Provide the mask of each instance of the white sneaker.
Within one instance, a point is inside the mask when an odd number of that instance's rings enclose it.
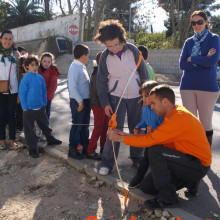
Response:
[[[13,146],[9,144],[9,150],[17,150],[19,148],[18,144],[14,142]]]
[[[6,149],[6,145],[4,144],[0,144],[0,150],[5,150]]]
[[[46,141],[47,139],[45,135],[42,135],[41,137],[42,141]]]
[[[99,171],[99,174],[104,176],[108,175],[110,170],[108,169],[110,168],[105,167],[101,167]]]
[[[39,141],[46,141],[47,140],[45,136],[46,135],[41,135],[39,139]]]

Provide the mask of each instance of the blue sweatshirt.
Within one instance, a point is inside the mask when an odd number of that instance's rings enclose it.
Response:
[[[158,117],[156,113],[151,109],[149,105],[148,105],[143,108],[142,116],[142,120],[139,124],[138,123],[136,127],[143,128],[147,128],[147,126],[151,126],[155,129],[160,125],[161,125],[164,119],[164,117]]]
[[[28,72],[23,78],[21,81],[19,88],[19,96],[21,104],[23,110],[30,109],[39,109],[43,107],[43,105],[45,105],[47,104],[47,100],[46,85],[43,77],[37,73],[34,74],[30,72]]]
[[[75,99],[78,103],[83,101],[83,99],[89,99],[90,95],[90,87],[89,76],[86,69],[85,65],[84,65],[80,62],[81,61],[75,60],[74,61],[71,65],[68,72],[68,83],[69,97]]]
[[[183,71],[183,73],[180,84],[180,90],[195,90],[204,91],[215,92],[219,91],[219,89],[216,78],[217,78],[216,71],[217,67],[217,63],[219,59],[220,49],[220,40],[218,35],[209,32],[206,38],[201,44],[201,56],[192,56],[191,58],[191,62],[187,62],[187,58],[191,56],[191,52],[195,42],[194,43],[193,37],[186,39],[180,58],[179,63],[180,63],[180,67]],[[216,53],[211,56],[207,56],[208,52],[212,48],[216,49]]]

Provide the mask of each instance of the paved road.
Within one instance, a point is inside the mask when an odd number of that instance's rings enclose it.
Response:
[[[210,210],[220,215],[220,147],[220,98],[216,104],[213,119],[214,137],[212,150],[213,156],[213,162],[210,170],[208,174],[202,181],[199,188],[199,194],[197,198],[191,200],[187,200],[184,196],[184,190],[179,190],[180,205],[182,209],[203,219],[216,219],[210,214]],[[52,103],[51,122],[51,126],[56,137],[57,137],[64,141],[62,146],[57,146],[56,148],[63,152],[67,152],[68,148],[68,144],[69,132],[71,124],[71,117],[69,105],[69,100],[66,79],[60,79],[55,97]],[[122,177],[125,182],[129,182],[135,171],[131,166],[131,162],[128,158],[129,154],[129,147],[125,146],[121,146],[118,161],[122,176]],[[178,86],[173,86],[176,96],[176,103],[182,105]],[[90,164],[91,166],[98,167],[98,162],[91,160],[86,159],[86,163]],[[91,124],[93,124],[93,115],[91,112]],[[113,170],[112,175],[116,177],[117,173]],[[90,134],[92,131],[93,127],[90,127]]]

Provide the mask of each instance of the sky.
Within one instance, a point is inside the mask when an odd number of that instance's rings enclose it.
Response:
[[[166,30],[166,29],[164,25],[164,21],[168,19],[168,17],[165,11],[165,10],[160,7],[159,8],[155,2],[155,4],[151,3],[154,1],[150,0],[141,0],[141,1],[138,6],[139,10],[138,14],[146,14],[146,11],[151,10],[151,12],[149,15],[150,19],[149,20],[153,27],[153,31],[156,32],[162,32]],[[220,15],[220,9],[212,13],[212,15],[215,16]],[[216,4],[220,4],[220,0],[216,0],[215,3]],[[135,4],[134,5],[135,7]]]
[[[138,14],[139,15],[146,15],[146,13],[150,10],[148,17],[153,27],[153,31],[156,32],[162,32],[166,30],[165,26],[164,25],[164,21],[168,19],[168,17],[165,11],[160,7],[158,7],[156,3],[154,4],[151,2],[158,2],[154,0],[142,0],[138,3],[138,9],[139,7]],[[61,12],[59,6],[58,7],[55,3],[54,5],[54,10],[58,12],[59,13]],[[220,9],[215,12],[212,12],[212,15],[217,16],[215,15],[220,15]],[[215,4],[220,4],[220,0],[216,0]],[[65,11],[67,11],[67,5],[65,4],[64,3]],[[132,7],[137,5],[137,3],[133,3]]]

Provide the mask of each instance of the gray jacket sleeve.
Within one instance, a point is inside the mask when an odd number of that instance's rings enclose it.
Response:
[[[102,107],[103,108],[108,105],[110,105],[110,103],[108,95],[108,75],[109,75],[106,63],[106,59],[108,54],[108,50],[106,49],[102,54],[100,59],[97,76],[96,81],[96,85],[100,102],[100,103]]]
[[[150,75],[145,62],[143,58],[142,59],[141,63],[137,70],[140,76],[141,84],[142,84],[146,81],[150,79]],[[138,63],[139,57],[139,51],[136,46],[132,45],[134,44],[127,43],[128,48],[133,52],[136,64]]]

